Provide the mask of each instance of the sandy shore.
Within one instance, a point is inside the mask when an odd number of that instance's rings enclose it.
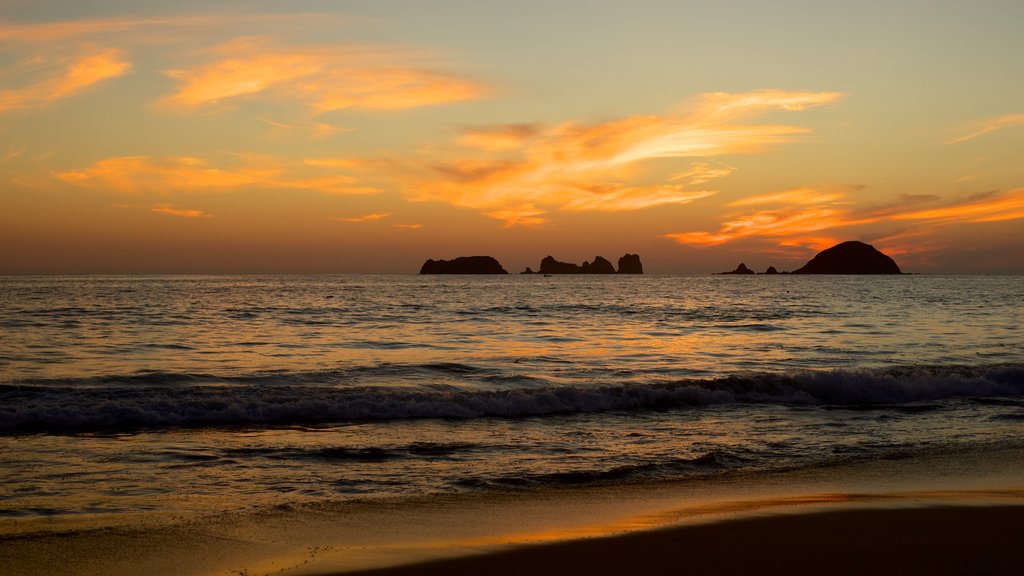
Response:
[[[637,574],[791,575],[796,574],[948,575],[1017,574],[1024,566],[1024,506],[938,506],[919,508],[859,509],[819,512],[807,512],[725,520],[714,523],[515,548],[483,554],[382,569],[346,573],[350,576],[461,575],[528,575],[533,576],[579,574],[591,576]]]
[[[680,483],[616,485],[555,490],[445,495],[361,503],[217,513],[198,519],[153,522],[138,520],[117,527],[57,524],[45,519],[23,522],[8,520],[0,524],[0,573],[23,576],[88,575],[225,576],[375,574],[514,575],[614,574],[1014,574],[1024,562],[1024,449],[967,452],[893,461],[856,462],[846,466]]]

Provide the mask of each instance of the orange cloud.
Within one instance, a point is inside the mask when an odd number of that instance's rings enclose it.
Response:
[[[354,217],[335,217],[334,220],[344,222],[367,222],[376,221],[391,216],[392,213],[373,213],[364,216]]]
[[[168,204],[161,204],[150,209],[153,212],[173,216],[190,218],[209,217],[213,215],[207,214],[200,210],[188,209],[180,209]]]
[[[531,138],[539,133],[541,127],[530,124],[511,124],[487,127],[470,128],[463,130],[457,141],[459,145],[490,152],[497,152],[514,150],[520,148]]]
[[[506,125],[465,130],[457,142],[485,153],[517,151],[516,158],[479,157],[452,162],[439,162],[429,166],[429,173],[413,183],[413,199],[441,201],[472,209],[504,221],[506,226],[543,224],[547,209],[619,211],[687,203],[712,195],[716,191],[693,188],[731,173],[733,169],[699,161],[686,171],[673,175],[667,183],[635,183],[635,173],[643,162],[656,159],[706,157],[760,152],[771,146],[787,142],[807,130],[791,126],[750,124],[746,120],[772,109],[799,110],[835,102],[842,96],[833,92],[792,92],[770,90],[738,94],[715,93],[701,95],[672,113],[658,116],[636,116],[595,124],[567,123],[551,126],[529,125]]]
[[[954,144],[974,139],[993,131],[1003,128],[1020,125],[1024,125],[1024,114],[1014,114],[994,118],[984,121],[981,126],[964,135],[952,139],[946,142],[948,144]]]
[[[52,59],[44,57],[32,59],[33,68],[44,67],[51,68],[46,77],[21,87],[0,90],[0,113],[12,110],[45,106],[79,93],[96,84],[128,73],[132,67],[123,58],[121,52],[115,49],[94,49],[83,55],[73,57],[56,59],[52,66],[47,66]]]
[[[223,44],[210,51],[213,61],[195,67],[166,71],[168,76],[178,81],[178,91],[162,101],[166,106],[193,109],[260,95],[300,100],[316,114],[346,108],[398,110],[483,98],[490,90],[480,83],[452,74],[434,70],[430,63],[419,65],[426,55],[379,46],[350,44],[327,46],[276,46],[268,38],[248,37]]]
[[[422,224],[394,224],[393,227],[401,229],[412,230],[418,230],[422,228]]]
[[[930,221],[991,222],[1024,218],[1024,187],[974,201],[970,201],[933,209],[923,210],[895,214],[890,217],[896,220],[926,220]]]
[[[331,194],[372,194],[380,191],[375,188],[359,185],[356,179],[345,175],[311,176],[301,172],[300,168],[277,163],[270,159],[260,156],[247,157],[242,155],[232,167],[215,167],[206,159],[193,157],[153,158],[142,156],[115,157],[98,161],[88,168],[59,172],[54,175],[62,181],[92,188],[128,194],[147,193],[215,192],[252,188],[272,189],[277,188],[310,190]]]
[[[665,234],[661,236],[683,244],[714,246],[749,237],[769,237],[782,246],[803,245],[818,247],[834,238],[823,236],[809,237],[805,235],[832,229],[883,222],[915,221],[918,226],[934,227],[957,223],[971,223],[990,222],[1024,218],[1024,187],[978,198],[948,202],[943,206],[925,209],[911,209],[913,205],[935,201],[934,196],[913,196],[904,198],[904,204],[857,211],[850,208],[844,200],[846,192],[842,190],[821,191],[811,188],[799,188],[793,190],[751,197],[735,201],[727,205],[731,207],[758,206],[768,204],[785,204],[780,207],[728,215],[717,232],[690,232]]]

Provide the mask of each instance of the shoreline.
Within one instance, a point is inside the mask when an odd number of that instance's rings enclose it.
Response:
[[[1008,574],[1024,565],[1024,550],[1019,543],[1019,528],[1024,519],[1024,503],[1009,506],[932,504],[908,508],[851,507],[840,510],[790,511],[761,516],[723,519],[709,523],[511,548],[413,564],[360,571],[308,573],[333,576],[530,575],[586,574],[590,576],[637,574],[791,575],[796,574],[956,575],[965,574]]]
[[[693,555],[731,557],[762,532],[773,536],[791,529],[808,533],[803,549],[828,549],[833,540],[815,537],[819,530],[835,530],[857,514],[866,514],[857,531],[870,534],[896,524],[909,533],[934,533],[928,522],[941,520],[949,529],[931,535],[935,548],[948,549],[957,538],[963,552],[999,559],[1007,555],[989,543],[1004,541],[988,527],[1012,519],[1011,535],[1024,519],[1024,447],[980,452],[957,452],[900,460],[861,461],[835,467],[726,478],[706,478],[695,482],[596,486],[530,491],[476,493],[253,510],[224,514],[164,526],[126,525],[118,528],[12,535],[0,539],[0,561],[16,574],[148,574],[222,576],[361,574],[418,574],[430,569],[455,575],[462,565],[474,573],[494,573],[507,563],[538,574],[555,573],[556,562],[583,563],[579,555],[599,557],[606,547],[620,547],[619,556],[659,546]],[[896,555],[899,548],[861,539],[860,549]],[[690,538],[704,538],[712,553],[686,547]],[[658,561],[682,571],[688,558],[674,557]],[[658,565],[636,565],[634,572],[658,573]],[[900,574],[913,573],[912,567],[901,563]],[[815,573],[841,573],[819,567]],[[539,555],[554,557],[537,565]],[[730,573],[709,566],[710,573]]]

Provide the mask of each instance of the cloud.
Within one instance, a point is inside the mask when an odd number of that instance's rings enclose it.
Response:
[[[222,44],[209,51],[210,61],[196,66],[171,70],[165,73],[179,83],[177,91],[161,101],[166,106],[183,109],[207,107],[259,96],[298,100],[316,114],[347,108],[383,110],[400,110],[483,98],[490,92],[489,88],[478,82],[450,73],[436,70],[430,54],[383,46],[360,44],[297,46],[281,45],[270,37],[244,37]]]
[[[218,167],[205,158],[189,157],[153,158],[145,156],[116,157],[98,161],[88,168],[58,172],[55,177],[65,182],[91,188],[127,194],[154,193],[158,194],[230,191],[248,188],[273,189],[295,189],[315,191],[330,194],[372,194],[380,191],[375,188],[362,185],[350,176],[334,174],[326,176],[309,174],[302,165],[294,166],[261,156],[236,155],[235,163]]]
[[[520,148],[531,138],[537,135],[542,127],[534,124],[510,124],[485,127],[467,128],[462,131],[457,141],[459,145],[489,152],[497,152],[513,150]]]
[[[853,209],[845,199],[848,193],[860,187],[850,187],[821,190],[805,187],[777,193],[755,196],[731,202],[727,206],[734,208],[739,207],[775,205],[769,208],[728,214],[717,232],[698,231],[666,234],[661,236],[682,244],[713,246],[751,237],[766,237],[782,246],[803,245],[821,246],[823,237],[827,242],[833,238],[819,234],[824,231],[847,227],[881,223],[904,223],[913,221],[918,231],[958,223],[977,223],[1001,221],[1024,218],[1024,188],[945,202],[923,209],[921,204],[937,204],[937,197],[932,195],[904,196],[900,202],[887,206]],[[891,239],[906,238],[907,234],[889,235]]]
[[[394,224],[393,227],[401,229],[412,230],[419,230],[424,226],[421,224]]]
[[[98,83],[127,74],[132,68],[118,49],[91,48],[83,54],[74,57],[58,58],[39,57],[30,61],[31,67],[44,69],[41,78],[20,87],[0,90],[0,113],[18,109],[42,107],[77,94]]]
[[[993,131],[1003,128],[1021,125],[1024,124],[1024,114],[1012,114],[998,117],[986,120],[980,126],[965,134],[947,141],[946,144],[952,144],[959,143],[974,139]]]
[[[392,213],[374,213],[356,217],[334,217],[333,220],[344,222],[356,222],[354,223],[368,222],[380,220],[388,217],[392,215]]]
[[[176,208],[168,204],[160,204],[149,209],[153,212],[171,216],[190,218],[211,217],[213,216],[200,210]]]
[[[193,41],[198,31],[218,31],[222,33],[259,26],[270,28],[277,31],[294,29],[307,30],[315,26],[336,26],[343,21],[353,19],[349,17],[342,18],[329,13],[235,13],[213,13],[158,17],[131,17],[101,18],[46,22],[0,22],[0,41],[9,45],[50,45],[54,43],[86,38],[95,39],[114,39],[133,43],[144,42],[181,43],[183,36]]]
[[[1001,221],[1024,218],[1024,187],[1006,192],[988,195],[981,198],[959,203],[952,203],[948,205],[936,208],[898,213],[889,217],[895,220],[907,220],[941,222],[968,222],[972,223]]]
[[[259,117],[257,120],[271,127],[278,132],[289,132],[296,131],[305,132],[311,134],[313,138],[323,138],[335,134],[348,132],[353,129],[339,127],[323,122],[298,122],[288,123],[263,117]]]
[[[699,158],[761,152],[773,146],[791,141],[807,130],[793,126],[750,124],[748,120],[770,110],[800,110],[836,102],[842,95],[834,92],[794,92],[769,90],[738,94],[714,93],[700,95],[669,114],[630,117],[595,123],[568,122],[556,125],[517,124],[465,129],[456,142],[479,153],[476,157],[434,162],[411,184],[413,200],[440,201],[475,210],[504,222],[506,226],[544,224],[548,209],[571,211],[621,211],[692,202],[716,193],[698,186],[730,174],[733,168],[704,161],[694,163],[688,170],[674,174],[667,182],[637,183],[636,173],[644,162],[660,159]]]

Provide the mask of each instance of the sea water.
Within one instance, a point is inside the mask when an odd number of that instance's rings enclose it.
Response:
[[[1010,276],[392,276],[97,276],[0,278],[0,534],[81,520],[91,525],[118,525],[142,516],[178,520],[218,511],[609,483],[714,482],[724,477],[962,451],[1024,447],[1024,278]]]

